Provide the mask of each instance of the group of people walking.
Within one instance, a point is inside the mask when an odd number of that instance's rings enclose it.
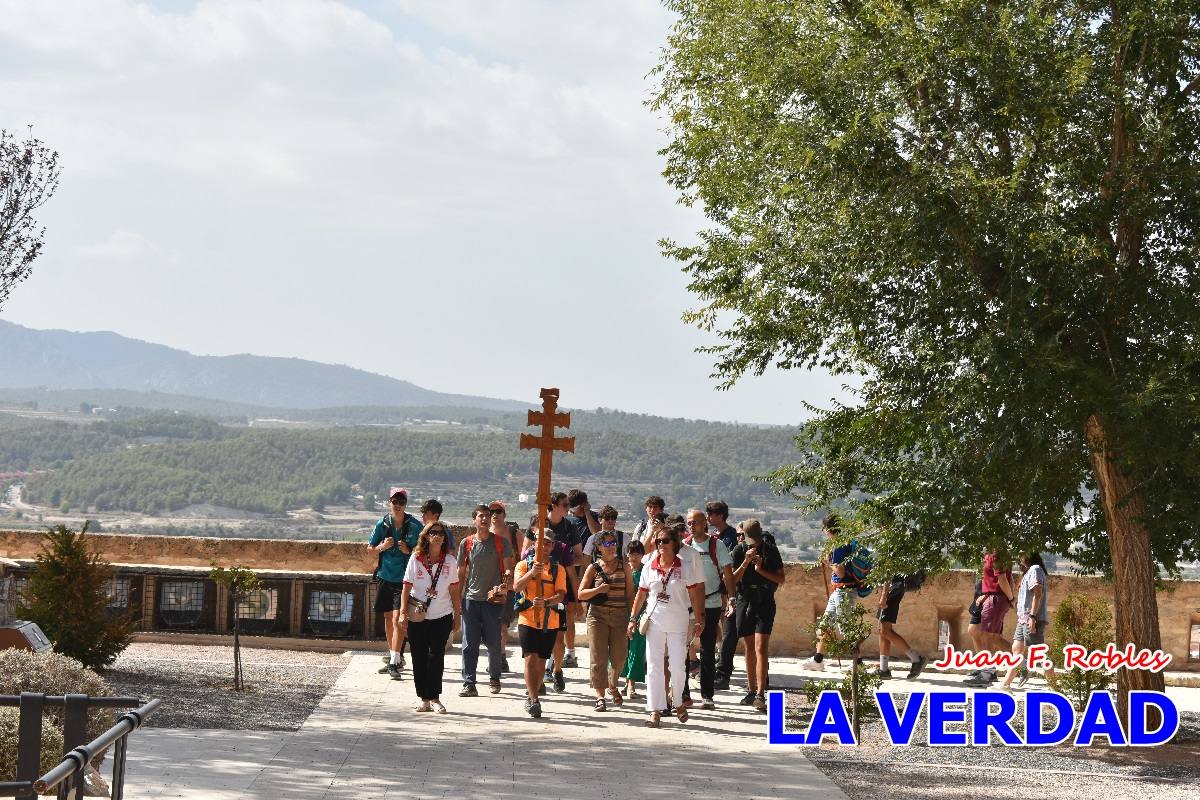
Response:
[[[553,494],[546,510],[545,537],[538,539],[535,518],[524,531],[508,521],[506,507],[500,500],[475,507],[472,532],[455,546],[450,528],[440,521],[442,506],[433,499],[421,506],[422,521],[407,512],[408,491],[395,486],[389,493],[390,512],[377,522],[367,546],[378,555],[376,610],[384,614],[389,653],[380,672],[401,679],[404,643],[408,641],[419,712],[446,712],[441,700],[446,646],[455,632],[462,631],[462,697],[476,696],[480,646],[487,647],[489,691],[499,694],[502,674],[509,672],[505,647],[514,620],[522,654],[527,714],[540,718],[547,685],[566,691],[564,669],[578,666],[575,650],[575,622],[583,615],[590,654],[590,686],[598,713],[636,697],[638,684],[645,683],[647,725],[657,727],[666,713],[685,723],[692,705],[691,678],[698,674],[701,708],[715,708],[715,691],[728,688],[738,639],[745,640],[748,690],[741,703],[764,712],[770,637],[775,615],[774,591],[785,579],[782,557],[756,519],[735,528],[728,523],[729,506],[719,500],[683,515],[667,515],[662,497],[650,496],[645,503],[646,516],[630,534],[617,529],[618,512],[609,505],[594,512],[585,491]]]
[[[378,555],[376,611],[384,614],[389,653],[381,672],[400,680],[406,640],[411,651],[418,712],[446,712],[442,701],[444,658],[451,637],[462,630],[461,697],[477,697],[480,647],[486,647],[488,691],[500,693],[502,675],[511,671],[505,652],[514,621],[522,655],[526,713],[538,719],[547,686],[566,691],[565,668],[577,667],[575,621],[584,616],[590,655],[590,687],[598,713],[637,697],[637,685],[644,682],[647,726],[658,727],[666,714],[686,723],[693,700],[691,678],[698,675],[701,708],[714,709],[716,691],[729,689],[738,641],[744,644],[747,690],[740,703],[765,712],[771,637],[776,613],[775,592],[786,581],[782,558],[772,538],[754,518],[732,527],[727,504],[718,500],[684,514],[667,515],[662,497],[650,496],[645,500],[645,517],[629,535],[617,528],[618,512],[611,505],[594,512],[585,491],[553,494],[546,510],[544,538],[538,536],[536,517],[525,530],[508,520],[506,505],[498,500],[474,508],[472,532],[456,544],[436,499],[421,505],[421,521],[407,512],[408,492],[395,486],[389,493],[390,512],[378,521],[367,545]],[[1045,567],[1036,553],[1020,558],[1026,572],[1015,590],[1010,569],[993,554],[985,556],[968,631],[976,650],[1010,648],[1001,635],[1006,611],[1015,602],[1019,620],[1011,648],[1018,653],[1044,640],[1047,604]],[[838,615],[875,591],[868,550],[842,537],[838,517],[831,513],[822,524],[832,546],[826,616],[834,623],[821,629],[815,655],[802,666],[821,672],[828,636],[839,636]],[[910,661],[909,679],[917,677],[928,662],[894,629],[905,592],[919,589],[925,574],[892,577],[879,587],[879,675],[891,679],[890,655],[903,652]],[[998,678],[994,672],[969,675],[968,682],[983,686]],[[1003,684],[1007,689],[1018,674],[1010,671]]]

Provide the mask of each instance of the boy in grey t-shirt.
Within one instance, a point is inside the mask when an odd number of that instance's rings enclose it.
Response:
[[[501,617],[514,564],[512,546],[507,536],[496,536],[490,529],[491,514],[488,505],[478,505],[473,513],[475,531],[460,542],[457,555],[463,598],[462,688],[459,697],[477,697],[476,674],[480,644],[487,646],[489,659],[489,686],[492,694],[500,692],[504,657],[500,635]]]

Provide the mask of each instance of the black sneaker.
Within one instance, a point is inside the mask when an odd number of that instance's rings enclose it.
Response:
[[[402,674],[399,665],[395,664],[390,664],[384,669],[393,680],[402,680]]]
[[[379,674],[388,674],[390,670],[391,665],[390,662],[376,671]]]
[[[740,705],[746,706],[750,706],[754,704],[755,699],[759,696],[756,692],[748,691],[746,695],[739,702]]]
[[[885,680],[893,679],[893,674],[890,669],[880,669],[877,673],[878,677]]]
[[[562,667],[565,668],[578,668],[578,662],[574,653],[564,655]]]
[[[527,698],[525,702],[525,708],[530,717],[536,719],[540,718],[541,714],[541,708],[540,701],[534,700]]]
[[[752,703],[752,706],[757,710],[765,713],[767,709],[767,704],[765,696],[761,693],[754,696]]]
[[[728,677],[719,677],[715,679],[714,686],[714,690],[725,691],[730,689],[730,682]]]
[[[557,692],[565,692],[566,686],[564,675],[562,671],[556,671],[553,676],[553,681],[554,687]]]
[[[907,679],[912,680],[919,676],[928,662],[928,659],[924,656],[920,656],[918,660],[912,664],[907,676]]]
[[[489,682],[489,686],[491,694],[496,694],[500,693],[501,689],[501,681],[498,679],[491,679]]]
[[[477,697],[478,693],[475,684],[471,683],[463,685],[459,693],[459,697]]]

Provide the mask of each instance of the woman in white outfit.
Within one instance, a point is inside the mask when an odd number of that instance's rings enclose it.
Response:
[[[644,564],[628,627],[628,634],[632,638],[635,622],[644,606],[648,605],[649,629],[646,634],[647,727],[659,727],[662,713],[667,707],[665,661],[670,672],[672,704],[680,721],[687,722],[688,714],[682,703],[682,694],[686,679],[685,662],[689,639],[700,635],[704,627],[704,574],[678,558],[681,545],[682,524],[658,530],[653,540],[653,553]]]

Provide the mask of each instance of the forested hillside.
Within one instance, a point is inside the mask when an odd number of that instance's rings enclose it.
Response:
[[[158,513],[201,503],[267,513],[308,506],[319,508],[349,499],[356,484],[365,493],[382,493],[389,483],[420,481],[487,481],[535,472],[535,455],[518,450],[515,433],[454,431],[422,433],[383,427],[353,427],[310,430],[262,430],[222,426],[211,420],[176,414],[159,414],[123,421],[75,425],[39,422],[12,426],[0,440],[0,472],[50,470],[26,478],[25,501],[54,507]],[[564,477],[635,481],[667,488],[684,485],[699,486],[703,495],[745,499],[768,490],[752,478],[795,458],[792,430],[745,428],[721,425],[674,439],[624,432],[594,432],[581,423],[575,453],[558,456],[555,468]]]

